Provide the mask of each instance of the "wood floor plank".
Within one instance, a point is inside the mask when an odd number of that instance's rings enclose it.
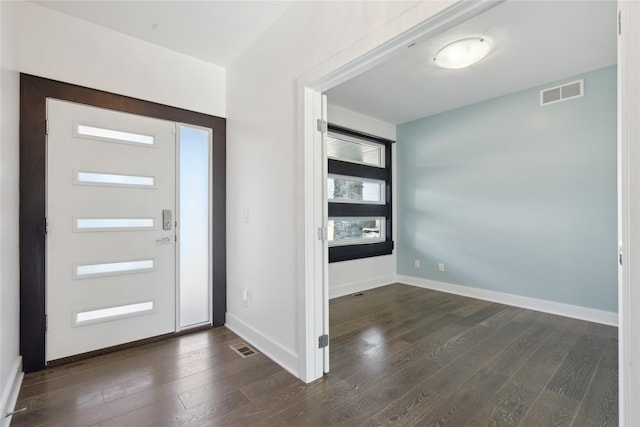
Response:
[[[546,389],[561,395],[572,398],[579,401],[582,400],[606,345],[607,339],[597,335],[586,334],[579,338],[574,347],[568,354],[565,360],[549,383]]]
[[[457,326],[459,331],[466,329],[457,323],[461,316],[445,312],[443,313],[437,312],[430,315],[428,320],[427,320],[419,327],[408,328],[406,332],[397,337],[409,343],[416,343],[419,341],[423,340],[432,333],[437,331],[442,328],[454,324]]]
[[[479,323],[484,321],[508,308],[508,307],[497,303],[493,303],[481,309],[476,311],[469,315],[460,319],[458,323],[465,326],[473,326]]]
[[[483,309],[493,304],[493,303],[488,301],[478,300],[471,298],[461,297],[457,300],[460,306],[449,310],[449,313],[457,315],[463,317],[467,317],[474,314]]]
[[[321,395],[340,395],[340,390],[350,393],[354,391],[346,389],[346,385],[332,375],[327,375],[309,384],[306,384],[299,380],[295,383],[281,389],[279,393],[262,394],[256,398],[249,404],[219,419],[219,424],[225,426],[253,426],[268,420],[267,424],[278,422],[276,420],[287,418],[287,414],[281,415],[280,413],[294,407],[301,402],[310,401],[314,401],[314,396]]]
[[[330,384],[324,392],[312,395],[312,398],[304,399],[289,407],[274,414],[270,417],[267,417],[253,426],[260,427],[283,426],[327,426],[331,425],[327,418],[331,411],[342,402],[358,394],[359,390],[342,380],[338,380]]]
[[[543,390],[531,408],[526,413],[520,425],[525,426],[548,427],[553,427],[570,426],[579,406],[579,402],[574,399],[557,394],[547,390]]]
[[[363,426],[371,427],[378,426],[408,426],[416,424],[425,414],[429,412],[442,400],[443,397],[432,391],[422,384],[413,388],[379,412],[372,418],[363,424]]]
[[[349,345],[354,337],[358,337],[362,332],[373,327],[385,336],[392,337],[393,330],[398,329],[406,333],[406,326],[413,328],[421,326],[417,322],[425,323],[430,318],[441,317],[447,313],[450,308],[461,306],[462,302],[452,299],[444,294],[437,294],[428,298],[415,298],[403,304],[401,312],[394,308],[387,307],[383,310],[367,314],[347,322],[333,323],[331,330],[331,340],[335,350],[344,344]]]
[[[482,342],[501,328],[505,328],[508,330],[517,330],[521,333],[525,327],[524,325],[515,323],[509,324],[505,322],[508,318],[504,317],[504,313],[498,312],[493,316],[476,325],[465,330],[431,352],[427,357],[444,365],[450,362],[478,344]],[[505,335],[512,338],[511,335]],[[495,338],[501,339],[499,336]]]
[[[404,354],[412,346],[403,340],[399,339],[394,339],[381,345],[373,347],[366,351],[359,353],[349,352],[348,354],[335,352],[336,356],[335,358],[331,352],[330,365],[330,369],[332,374],[340,378],[347,378],[355,373],[354,366],[373,365],[380,363],[395,354]]]
[[[489,336],[475,345],[470,347],[456,358],[435,359],[445,367],[434,375],[426,379],[425,383],[434,391],[446,398],[458,388],[472,377],[478,371],[487,364],[506,346],[507,346],[527,329],[529,325],[525,325],[518,323],[509,323],[497,329]],[[448,365],[446,361],[453,359]]]
[[[421,418],[415,425],[434,427],[437,426],[456,426],[465,425],[469,419],[471,419],[499,388],[504,384],[508,377],[505,375],[486,369],[482,369],[476,373],[450,396],[446,398],[431,411]]]
[[[532,349],[528,357],[525,357],[521,366],[503,386],[494,394],[480,411],[469,421],[469,426],[493,426],[497,427],[516,426],[520,423],[525,413],[533,404],[550,379],[555,373],[562,362],[566,354],[573,346],[577,339],[576,330],[573,335],[569,334],[566,325],[553,328],[545,327],[535,323],[530,331],[537,331],[540,326],[545,332],[545,337],[539,343],[537,349]],[[489,366],[496,367],[497,357]]]
[[[269,395],[279,392],[284,388],[301,384],[300,380],[295,377],[286,371],[278,370],[274,374],[270,375],[265,378],[251,381],[249,384],[239,387],[240,391],[248,398],[252,401],[258,400],[262,396],[266,394]]]
[[[209,426],[214,425],[216,419],[225,414],[249,403],[248,399],[237,390],[235,390],[225,395],[219,396],[189,410],[180,407],[175,409],[166,402],[155,402],[149,405],[102,422],[98,425],[102,427],[115,427],[128,426],[145,427],[168,426]]]
[[[538,348],[547,338],[547,330],[541,326],[537,325],[530,325],[520,336],[498,353],[494,359],[486,366],[496,372],[510,376],[518,370],[532,353],[534,349]]]
[[[222,375],[210,375],[210,381],[202,386],[177,394],[187,410],[210,399],[212,395],[222,391],[239,389],[253,382],[267,377],[270,375],[280,371],[280,367],[269,361],[266,363],[257,363],[250,366],[247,362],[251,359],[262,357],[268,359],[264,356],[259,354],[246,359],[241,359],[245,364],[243,368],[238,367],[236,372]]]
[[[608,342],[601,359],[597,367],[591,383],[581,404],[580,409],[573,424],[574,427],[618,426],[618,340],[612,337]]]

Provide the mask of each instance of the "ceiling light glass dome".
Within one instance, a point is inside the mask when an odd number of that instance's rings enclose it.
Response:
[[[467,67],[476,63],[485,57],[491,51],[491,46],[485,38],[477,37],[467,38],[455,41],[446,45],[437,52],[434,58],[435,63],[442,68],[453,69],[458,69]]]

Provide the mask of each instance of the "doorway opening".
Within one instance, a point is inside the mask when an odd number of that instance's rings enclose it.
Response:
[[[451,16],[449,17],[453,18],[445,23],[435,24],[432,22],[428,25],[424,25],[420,31],[418,36],[412,37],[404,35],[398,38],[397,44],[392,47],[387,45],[366,55],[362,58],[337,71],[328,74],[320,80],[316,80],[306,85],[309,92],[307,92],[308,99],[314,99],[315,94],[312,92],[321,93],[329,94],[329,103],[331,103],[330,89],[348,80],[355,74],[359,74],[363,69],[368,70],[374,67],[373,65],[380,63],[396,54],[399,49],[406,48],[411,44],[413,40],[423,37],[427,38],[444,31],[449,28],[453,28],[455,24],[450,23],[456,19]],[[468,10],[458,16],[459,22],[463,22],[471,16],[477,16],[489,7],[485,4],[485,9],[472,11]],[[308,147],[309,152],[317,156],[315,160],[319,164],[314,167],[316,172],[320,170],[319,163],[327,161],[322,154],[310,147]],[[331,123],[331,116],[325,118],[316,114],[306,122],[306,129],[310,129],[315,123],[318,118],[326,119]],[[317,279],[316,286],[320,286],[328,287],[328,277],[324,277],[316,276]],[[314,229],[324,227],[327,225],[320,222],[313,223],[313,218],[310,214],[307,218],[310,225],[312,222]],[[318,325],[313,333],[319,335],[325,333]],[[314,272],[319,272],[323,271],[321,267],[315,265]],[[318,256],[324,253],[324,248],[317,249]],[[322,310],[316,305],[313,312],[316,313]],[[323,181],[327,178],[315,176],[318,181]],[[332,290],[327,290],[323,293],[329,295]],[[315,193],[316,198],[321,198],[320,193]],[[309,101],[307,105],[313,105],[313,101]],[[323,188],[322,192],[323,196],[327,193]],[[320,293],[311,293],[308,295],[319,295]],[[317,184],[312,190],[318,190]],[[308,358],[310,364],[312,359]],[[316,108],[316,112],[321,111]],[[308,113],[305,117],[310,117]],[[339,124],[344,126],[344,122]],[[311,186],[307,188],[311,191]],[[393,227],[397,230],[399,227]],[[309,174],[307,178],[311,178]],[[309,109],[306,111],[313,111]]]

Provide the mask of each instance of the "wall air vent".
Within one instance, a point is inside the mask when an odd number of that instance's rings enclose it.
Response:
[[[546,89],[540,91],[540,104],[541,106],[564,101],[578,97],[584,96],[584,82],[582,79],[577,81]]]

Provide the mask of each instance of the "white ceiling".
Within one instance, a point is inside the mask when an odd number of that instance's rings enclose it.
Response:
[[[611,65],[616,64],[616,32],[617,10],[616,1],[507,1],[437,36],[418,43],[393,59],[327,92],[329,102],[393,124],[398,124],[457,108]],[[449,70],[438,68],[433,62],[433,55],[437,50],[451,41],[470,36],[485,36],[493,46],[492,52],[482,61],[467,69]]]
[[[64,1],[45,0],[33,2],[40,5],[75,17],[203,60],[224,67],[228,66],[241,53],[281,15],[291,3],[290,1],[195,1],[182,0],[160,1]]]
[[[575,1],[515,0],[503,3],[437,36],[421,41],[386,63],[328,91],[329,102],[393,124],[398,124],[603,67],[616,63],[616,1]],[[34,1],[40,5],[221,66],[226,67],[283,14],[294,1],[189,1],[183,0],[161,1],[47,1]],[[490,40],[494,48],[484,60],[468,69],[446,70],[437,68],[431,58],[438,49],[452,40],[480,34]]]

